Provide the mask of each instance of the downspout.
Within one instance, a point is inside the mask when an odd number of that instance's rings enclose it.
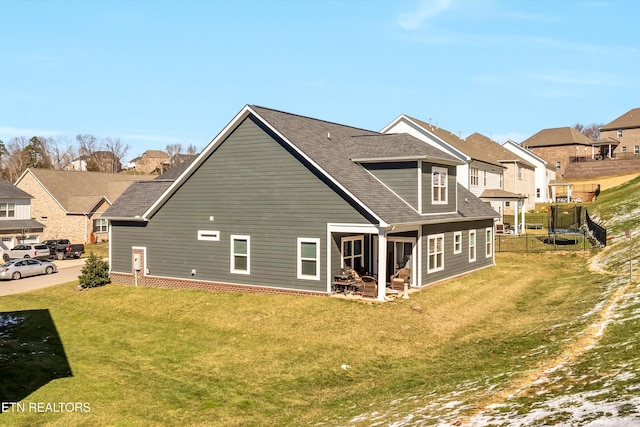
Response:
[[[377,299],[384,302],[386,295],[386,277],[387,273],[386,258],[387,238],[385,228],[379,225],[378,232],[378,272],[377,277],[378,287],[377,291],[378,291]]]

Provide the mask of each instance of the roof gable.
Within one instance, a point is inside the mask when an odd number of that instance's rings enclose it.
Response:
[[[33,196],[12,184],[10,182],[0,178],[0,199],[33,199]]]
[[[503,167],[498,160],[494,158],[486,151],[485,142],[475,143],[468,141],[468,139],[463,139],[454,134],[454,133],[439,127],[424,122],[418,119],[410,118],[415,122],[452,146],[463,153],[470,157],[471,159],[496,166]]]
[[[612,121],[601,128],[601,130],[613,130],[631,128],[640,128],[640,108],[636,108],[630,110]]]
[[[594,143],[590,138],[570,127],[562,127],[560,128],[554,128],[544,129],[535,134],[521,143],[522,146],[527,148],[566,145],[585,145],[590,146]]]
[[[52,170],[46,169],[28,168],[17,181],[16,186],[28,174],[32,175],[36,180],[67,213],[90,213],[98,203],[104,199],[111,202],[118,198],[133,182],[143,179],[152,179],[156,176],[149,176],[93,172],[67,171]]]
[[[252,105],[248,105],[232,120],[184,171],[170,184],[159,198],[143,212],[136,212],[132,215],[143,220],[150,218],[162,205],[233,132],[245,120],[251,120],[271,136],[289,147],[313,168],[349,198],[359,205],[383,226],[391,224],[420,222],[424,220],[422,216],[364,168],[359,162],[370,161],[424,160],[439,164],[452,165],[463,164],[458,159],[407,134],[386,134],[334,123]],[[126,203],[124,196],[103,216],[112,217],[122,217],[116,207]],[[142,192],[145,184],[137,184],[127,196],[128,200],[135,197],[135,191]],[[483,217],[493,217],[487,210],[476,209],[472,212],[480,212]],[[450,216],[460,217],[458,213]]]
[[[485,152],[488,157],[502,164],[505,163],[517,163],[530,168],[535,168],[535,166],[516,154],[508,150],[498,143],[483,135],[477,132],[470,135],[465,139],[470,145],[474,145],[476,150],[481,150]]]

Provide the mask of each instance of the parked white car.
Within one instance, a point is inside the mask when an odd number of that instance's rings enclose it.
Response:
[[[0,279],[5,280],[17,280],[23,277],[45,274],[51,274],[57,271],[57,268],[55,264],[50,262],[44,262],[33,259],[23,259],[21,260],[11,260],[0,266]]]
[[[11,249],[4,252],[3,257],[4,262],[10,259],[25,258],[33,258],[45,260],[50,257],[50,252],[49,247],[43,244],[21,244],[16,246]]]

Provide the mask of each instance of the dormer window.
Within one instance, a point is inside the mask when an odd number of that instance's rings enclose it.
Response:
[[[447,204],[447,178],[448,172],[446,168],[433,167],[432,172],[432,204]]]
[[[0,203],[0,218],[15,218],[15,203]]]

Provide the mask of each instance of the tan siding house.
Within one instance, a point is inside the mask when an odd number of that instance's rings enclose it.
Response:
[[[61,171],[29,168],[25,171],[16,182],[16,187],[32,195],[30,216],[46,226],[42,235],[42,240],[60,238],[67,238],[74,242],[85,243],[104,241],[108,238],[107,220],[101,220],[101,214],[135,181],[152,179],[153,176],[132,175],[94,172]]]

